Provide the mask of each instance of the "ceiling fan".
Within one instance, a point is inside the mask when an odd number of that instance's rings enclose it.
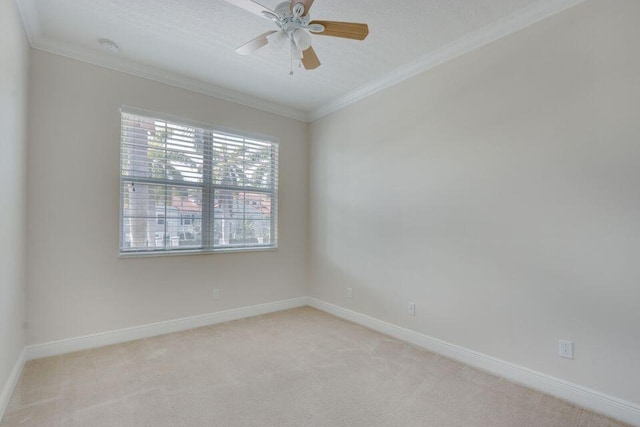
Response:
[[[312,46],[311,34],[313,34],[359,40],[364,40],[369,32],[367,24],[331,21],[311,21],[309,11],[315,0],[296,0],[286,1],[279,3],[273,11],[253,0],[226,0],[227,2],[263,17],[273,21],[279,29],[266,32],[236,49],[237,54],[248,55],[270,43],[277,45],[283,45],[288,41],[291,48],[292,59],[301,61],[306,70],[317,69],[321,64]],[[290,74],[294,74],[292,69]]]

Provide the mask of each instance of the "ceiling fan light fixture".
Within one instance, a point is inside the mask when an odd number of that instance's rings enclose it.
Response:
[[[292,43],[292,59],[295,60],[302,60],[303,58],[303,54],[302,50],[295,45],[295,43]]]
[[[297,29],[292,33],[293,40],[298,49],[302,51],[306,50],[311,47],[312,41],[311,35],[306,31],[302,29]]]

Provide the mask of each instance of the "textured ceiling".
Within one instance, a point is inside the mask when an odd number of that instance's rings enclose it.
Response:
[[[33,46],[97,63],[110,61],[114,68],[130,69],[144,67],[160,70],[167,75],[188,78],[226,93],[238,93],[239,99],[255,99],[256,103],[308,115],[345,96],[384,78],[397,69],[425,57],[483,30],[502,25],[543,4],[568,2],[564,0],[416,0],[400,1],[378,0],[316,0],[310,15],[317,19],[363,22],[369,23],[370,36],[363,42],[314,35],[313,45],[323,65],[316,70],[308,71],[296,66],[294,76],[289,76],[290,50],[267,46],[251,56],[240,56],[233,52],[235,48],[262,33],[275,28],[272,22],[231,5],[223,0],[91,0],[18,0]],[[113,40],[121,49],[117,61],[101,50],[97,40],[102,38]],[[273,8],[279,0],[262,0],[265,6]]]

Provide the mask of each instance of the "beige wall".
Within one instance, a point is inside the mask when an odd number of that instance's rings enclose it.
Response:
[[[638,51],[640,2],[633,0],[588,2],[439,67],[311,124],[311,220],[313,296],[459,345],[640,404],[640,259],[640,55]],[[575,361],[558,358],[558,338],[575,340]],[[407,302],[416,302],[417,317],[407,315]],[[353,287],[354,299],[346,299],[346,288]]]
[[[15,3],[15,1],[0,1],[0,127],[2,134],[0,138],[0,297],[0,393],[24,346],[24,336],[23,323],[26,319],[25,297],[26,213],[26,178],[28,75],[29,48]]]
[[[307,124],[173,87],[38,51],[33,51],[31,81],[31,134],[29,159],[28,314],[30,324],[28,343],[38,343],[286,299],[306,295],[307,270],[308,164]],[[274,136],[280,139],[279,250],[265,252],[125,259],[118,259],[119,211],[119,172],[120,108],[122,104],[231,128]],[[211,294],[214,288],[220,289],[220,301],[214,301]]]

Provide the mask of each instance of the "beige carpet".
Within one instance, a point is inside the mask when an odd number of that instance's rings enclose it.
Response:
[[[172,426],[431,426],[544,427],[548,426],[611,427],[624,425],[550,397],[307,307],[284,312],[93,350],[33,361],[27,364],[0,427],[27,426],[111,426]]]

